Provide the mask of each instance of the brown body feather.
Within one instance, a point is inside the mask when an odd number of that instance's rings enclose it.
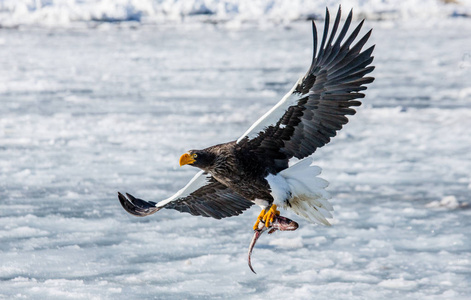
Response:
[[[357,43],[353,44],[361,29],[363,20],[345,40],[352,18],[352,12],[348,15],[338,36],[334,39],[339,28],[341,11],[340,7],[329,35],[330,13],[326,12],[325,24],[321,44],[317,53],[317,30],[313,21],[314,52],[311,65],[306,74],[293,88],[291,96],[299,98],[289,106],[283,107],[282,116],[273,124],[267,124],[257,132],[251,132],[238,140],[200,150],[189,151],[187,164],[200,168],[208,174],[203,185],[195,187],[195,182],[202,173],[195,177],[186,188],[189,192],[179,191],[176,195],[157,203],[149,202],[120,194],[119,198],[123,207],[130,213],[141,216],[150,214],[163,207],[175,209],[192,214],[220,218],[237,215],[252,205],[252,200],[261,199],[273,203],[269,184],[265,179],[268,174],[276,174],[287,168],[289,160],[294,157],[300,159],[307,157],[329,142],[348,121],[347,115],[355,114],[355,107],[362,103],[356,99],[365,97],[361,92],[367,88],[363,85],[373,82],[374,77],[364,77],[375,68],[369,65],[373,62],[372,54],[374,46],[360,52],[372,33],[370,29]],[[262,123],[257,122],[255,128]],[[285,103],[283,98],[280,105]]]

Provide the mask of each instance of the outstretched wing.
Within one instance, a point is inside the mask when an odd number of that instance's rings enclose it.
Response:
[[[129,213],[138,216],[146,216],[154,213],[163,208],[172,209],[189,213],[193,215],[200,215],[206,217],[212,217],[218,219],[238,215],[250,207],[253,203],[217,181],[209,174],[200,171],[186,186],[171,197],[157,203],[136,198],[129,194],[124,195],[118,192],[118,197],[123,208]]]
[[[364,85],[373,82],[374,78],[364,76],[374,70],[374,66],[369,66],[373,60],[372,54],[374,45],[361,53],[361,50],[371,35],[371,30],[356,43],[352,46],[362,26],[363,21],[353,30],[349,37],[345,39],[348,30],[352,19],[352,10],[349,14],[340,32],[334,42],[335,36],[340,23],[341,9],[339,9],[329,36],[329,11],[326,10],[325,26],[321,43],[317,54],[317,30],[313,21],[314,52],[311,66],[305,76],[301,77],[283,99],[249,128],[237,141],[239,145],[272,160],[278,172],[288,166],[288,160],[293,157],[301,159],[310,155],[330,141],[348,120],[346,116],[357,113],[352,107],[358,106],[362,103],[354,99],[363,98],[364,94],[360,92],[366,89]]]

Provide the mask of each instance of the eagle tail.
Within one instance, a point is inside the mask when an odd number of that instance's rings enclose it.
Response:
[[[317,166],[312,165],[312,158],[308,157],[300,161],[279,173],[285,179],[290,191],[291,197],[287,202],[284,202],[284,208],[290,210],[311,222],[326,225],[330,225],[328,218],[333,218],[330,212],[334,209],[328,200],[331,198],[329,194],[325,189],[328,185],[327,181],[317,176],[321,173],[321,168]]]

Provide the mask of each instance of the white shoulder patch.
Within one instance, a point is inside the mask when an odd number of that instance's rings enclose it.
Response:
[[[172,201],[189,196],[192,193],[202,187],[208,184],[211,177],[211,175],[202,171],[200,171],[190,180],[186,186],[181,189],[176,193],[172,196],[166,199],[161,201],[156,204],[156,207],[161,207]]]
[[[237,140],[237,144],[246,137],[250,139],[255,138],[259,132],[272,125],[275,125],[278,121],[283,115],[288,108],[288,107],[297,103],[298,99],[297,97],[292,96],[294,91],[296,87],[303,77],[300,77],[291,89],[279,102],[260,118]]]

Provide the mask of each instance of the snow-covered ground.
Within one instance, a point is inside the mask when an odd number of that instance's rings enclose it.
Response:
[[[471,132],[471,19],[449,18],[420,22],[397,20],[366,22],[366,28],[374,27],[371,44],[375,43],[375,82],[369,86],[363,106],[334,140],[314,154],[315,162],[324,169],[322,177],[331,182],[329,190],[333,196],[335,224],[330,228],[311,225],[291,214],[283,214],[300,222],[300,230],[262,236],[253,253],[253,264],[258,275],[252,274],[247,266],[246,251],[252,235],[251,227],[260,210],[255,207],[238,217],[218,221],[165,210],[146,218],[129,216],[119,205],[116,192],[129,192],[146,200],[160,200],[182,187],[197,170],[178,166],[178,157],[186,151],[237,138],[255,120],[273,105],[309,67],[311,54],[310,24],[300,21],[286,26],[244,26],[238,29],[196,22],[191,26],[101,26],[97,29],[31,27],[0,30],[0,298],[13,299],[239,299],[243,298],[332,299],[468,299],[471,294]]]
[[[229,27],[237,27],[244,23],[254,23],[262,25],[271,24],[284,24],[309,18],[323,18],[325,7],[335,8],[341,3],[345,11],[355,7],[355,17],[366,17],[370,19],[388,20],[392,19],[413,20],[425,20],[455,16],[471,17],[471,0],[326,0],[322,1],[306,0],[190,0],[0,0],[0,27],[44,26],[49,27],[93,27],[98,25],[102,22],[115,22],[128,21],[129,26],[139,26],[143,24],[177,24],[199,22],[224,23]]]

